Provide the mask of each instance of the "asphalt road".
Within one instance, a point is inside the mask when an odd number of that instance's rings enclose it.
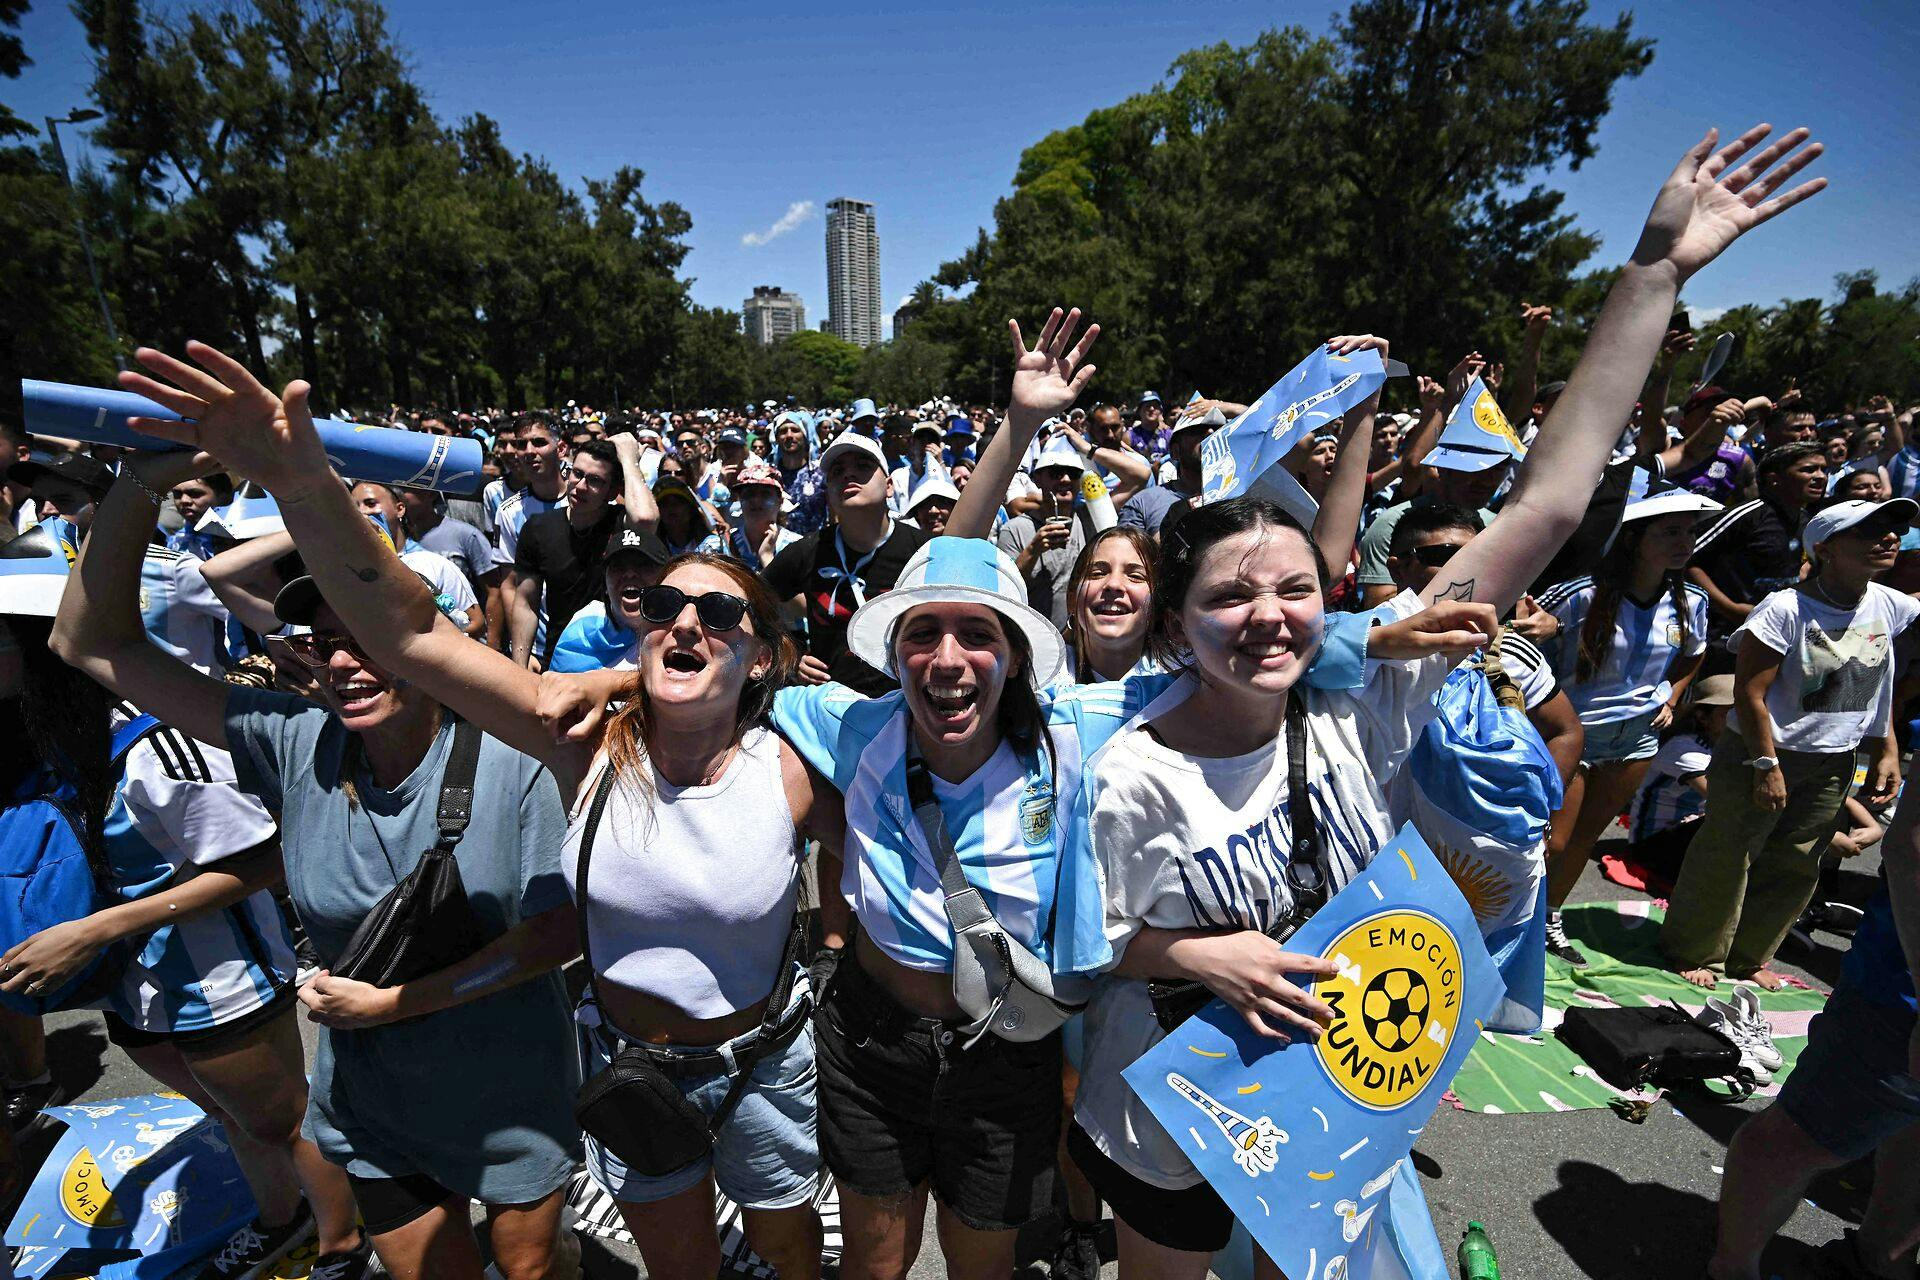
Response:
[[[1731,1131],[1762,1103],[1690,1107],[1684,1115],[1662,1100],[1643,1124],[1631,1124],[1609,1111],[1493,1116],[1463,1113],[1443,1104],[1415,1149],[1436,1226],[1449,1247],[1469,1219],[1485,1223],[1498,1250],[1504,1280],[1666,1280],[1702,1276],[1711,1244],[1720,1170]],[[56,1075],[84,1101],[149,1092],[153,1083],[107,1041],[97,1015],[73,1012],[48,1019],[50,1058]],[[1766,1258],[1766,1272],[1783,1280],[1817,1280],[1827,1274],[1816,1255],[1858,1217],[1865,1183],[1859,1171],[1845,1172],[1817,1186],[1813,1204],[1803,1204]],[[1782,967],[1827,989],[1835,977],[1847,939],[1822,933],[1816,952],[1783,952]],[[631,1249],[588,1240],[585,1248],[586,1274],[596,1280],[642,1275]],[[1052,1228],[1039,1223],[1022,1237],[1023,1280],[1043,1278]],[[1879,862],[1870,853],[1843,872],[1843,897],[1863,904]],[[1601,878],[1595,866],[1582,881],[1574,900],[1610,900],[1631,895]],[[924,1253],[912,1271],[913,1280],[932,1280],[945,1274],[929,1222]],[[1116,1277],[1109,1223],[1103,1280]],[[22,1155],[31,1165],[51,1142],[49,1137]]]

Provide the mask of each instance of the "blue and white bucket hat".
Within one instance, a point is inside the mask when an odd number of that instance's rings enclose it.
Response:
[[[911,556],[893,588],[861,605],[849,623],[847,641],[851,650],[866,663],[897,677],[890,641],[900,618],[918,605],[936,602],[970,602],[988,606],[1023,635],[1032,656],[1030,677],[1038,688],[1048,685],[1064,666],[1064,638],[1049,618],[1027,603],[1027,587],[1011,558],[983,539],[942,536],[927,541]]]

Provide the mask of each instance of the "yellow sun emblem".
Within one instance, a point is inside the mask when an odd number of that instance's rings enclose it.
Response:
[[[1506,442],[1515,458],[1525,457],[1526,449],[1500,409],[1491,391],[1484,388],[1473,405],[1472,414],[1475,425],[1482,431]]]
[[[1512,900],[1512,884],[1490,865],[1467,852],[1444,844],[1435,844],[1434,853],[1473,910],[1477,922],[1483,926],[1504,914]]]

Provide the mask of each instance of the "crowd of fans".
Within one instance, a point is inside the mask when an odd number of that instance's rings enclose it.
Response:
[[[1715,1277],[1748,1277],[1812,1171],[1881,1146],[1883,1177],[1858,1247],[1865,1275],[1911,1274],[1920,1064],[1911,958],[1920,952],[1920,865],[1907,824],[1884,844],[1890,876],[1861,921],[1822,894],[1823,870],[1879,841],[1901,782],[1904,637],[1920,605],[1920,448],[1911,407],[1813,404],[1790,388],[1670,385],[1693,336],[1670,325],[1679,284],[1749,227],[1819,188],[1777,192],[1819,150],[1798,133],[1693,150],[1661,191],[1643,239],[1565,382],[1540,377],[1550,307],[1530,306],[1511,371],[1470,352],[1442,378],[1418,378],[1418,413],[1379,414],[1377,395],[1303,440],[1283,464],[1315,506],[1203,500],[1202,445],[1247,406],[1151,391],[1077,408],[1098,331],[1056,311],[1030,346],[1017,327],[1011,404],[850,405],[361,414],[482,444],[489,480],[471,497],[336,480],[313,434],[302,383],[277,396],[210,347],[142,355],[126,383],[194,421],[149,426],[184,450],[131,454],[1,431],[10,557],[50,545],[74,565],[57,611],[1,598],[0,688],[23,727],[0,746],[0,784],[60,774],[92,810],[117,905],[0,957],[0,990],[50,990],[107,945],[147,938],[107,1001],[109,1032],[147,1072],[205,1107],[229,1135],[260,1209],[204,1274],[249,1277],[317,1230],[321,1278],[363,1275],[371,1246],[393,1276],[479,1277],[469,1202],[487,1206],[492,1257],[513,1280],[566,1271],[560,1192],[581,1147],[572,1102],[577,1083],[639,1053],[720,1124],[709,1155],[670,1172],[639,1167],[589,1131],[585,1166],[618,1202],[652,1276],[712,1276],[714,1188],[744,1205],[748,1240],[785,1277],[819,1274],[818,1177],[839,1182],[849,1276],[899,1278],[917,1255],[929,1189],[953,1274],[1009,1275],[1015,1230],[1064,1198],[1056,1274],[1090,1277],[1102,1201],[1115,1213],[1124,1277],[1199,1277],[1233,1222],[1118,1074],[1163,1035],[1146,979],[1198,981],[1268,1035],[1316,1035],[1330,1013],[1306,988],[1327,962],[1290,953],[1269,925],[1314,905],[1291,866],[1310,834],[1337,889],[1390,837],[1394,780],[1448,675],[1490,643],[1566,786],[1545,854],[1554,963],[1587,965],[1557,914],[1611,824],[1631,812],[1627,857],[1673,888],[1660,943],[1672,967],[1703,988],[1782,985],[1774,955],[1796,926],[1858,927],[1849,968],[1784,1096],[1734,1143]],[[490,941],[431,976],[383,988],[329,972],[356,927],[434,840],[442,779],[461,750],[478,751],[460,872]],[[1018,1036],[957,997],[948,862],[1044,971],[1098,981],[1069,1067],[1060,1035]],[[15,1129],[57,1095],[35,1017],[0,1013]],[[1435,449],[1474,378],[1496,389],[1518,445],[1508,454]],[[790,981],[795,904],[815,893],[822,950],[805,980]],[[102,744],[141,711],[164,721],[112,777]],[[1227,868],[1221,834],[1293,825]],[[291,1011],[298,1002],[324,1030],[309,1081]],[[559,967],[583,953],[588,985],[572,1019]],[[1365,334],[1329,340],[1341,354],[1388,347]]]

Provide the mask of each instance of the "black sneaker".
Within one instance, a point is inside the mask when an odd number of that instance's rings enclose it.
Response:
[[[1576,968],[1589,967],[1589,961],[1585,954],[1572,944],[1565,930],[1560,910],[1550,910],[1545,928],[1547,953]]]
[[[314,1263],[309,1274],[309,1280],[361,1280],[370,1273],[371,1263],[370,1244],[363,1234],[360,1243],[352,1250],[321,1254]]]
[[[18,1138],[27,1138],[54,1122],[52,1118],[41,1114],[44,1108],[59,1105],[66,1100],[67,1092],[50,1077],[44,1081],[7,1087],[5,1097],[6,1117],[10,1131]]]
[[[1102,1264],[1097,1242],[1098,1224],[1077,1222],[1069,1218],[1064,1221],[1054,1249],[1051,1266],[1051,1280],[1098,1280]]]
[[[239,1228],[203,1266],[193,1280],[260,1280],[278,1262],[312,1235],[315,1229],[314,1218],[303,1200],[298,1212],[282,1227],[266,1228],[257,1219]]]

